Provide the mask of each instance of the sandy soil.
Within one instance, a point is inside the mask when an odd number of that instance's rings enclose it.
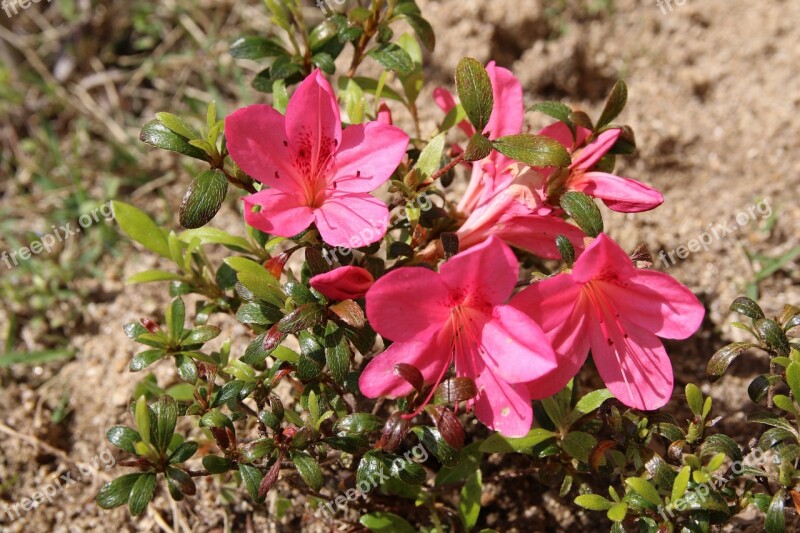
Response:
[[[623,164],[620,173],[655,185],[663,191],[667,202],[654,212],[633,216],[607,213],[607,230],[628,248],[645,241],[653,250],[675,250],[709,229],[709,225],[734,223],[738,213],[767,200],[777,219],[770,230],[760,210],[736,232],[713,242],[709,251],[696,252],[666,270],[700,294],[710,313],[703,329],[693,342],[671,344],[679,385],[699,380],[712,395],[729,431],[744,431],[743,410],[750,407],[743,390],[754,374],[764,370],[764,361],[754,357],[736,364],[733,375],[710,387],[703,377],[706,362],[715,349],[734,338],[726,326],[732,319],[726,308],[759,266],[750,264],[745,251],[778,255],[800,244],[800,207],[794,197],[800,184],[800,121],[800,83],[796,80],[800,56],[800,3],[792,0],[689,0],[664,15],[653,1],[617,0],[613,11],[592,12],[576,0],[561,14],[537,0],[424,0],[419,3],[437,30],[440,45],[430,59],[428,74],[447,85],[457,60],[465,55],[497,61],[515,71],[525,86],[527,103],[556,98],[597,114],[610,87],[619,76],[628,82],[631,101],[622,119],[636,130],[640,153]],[[50,368],[13,369],[14,384],[0,392],[3,452],[0,456],[0,480],[16,478],[12,489],[1,491],[0,512],[5,504],[20,500],[70,470],[75,477],[79,466],[105,451],[104,429],[116,423],[131,423],[124,407],[138,378],[125,369],[137,347],[122,334],[121,325],[142,316],[155,316],[164,300],[155,288],[124,286],[124,277],[152,265],[155,260],[145,255],[122,266],[109,264],[110,278],[91,287],[101,298],[87,308],[86,325],[70,340],[80,353],[54,377]],[[2,531],[177,531],[182,527],[197,531],[250,530],[289,531],[306,524],[301,505],[293,505],[282,525],[271,522],[263,508],[252,512],[246,502],[225,508],[215,498],[217,481],[200,484],[197,498],[176,505],[162,495],[141,520],[131,521],[125,509],[105,513],[92,503],[98,487],[122,469],[105,470],[101,468],[10,524],[0,515]],[[528,478],[486,484],[484,525],[506,531],[591,530],[591,519],[558,501],[557,492],[547,491]],[[784,302],[800,303],[800,275],[796,262],[761,284],[765,311],[776,314]],[[66,392],[73,410],[66,425],[51,425],[49,413]],[[439,114],[431,104],[422,111],[430,126]],[[170,371],[157,371],[161,385],[169,385]],[[532,130],[543,124],[543,117],[530,114]],[[239,339],[242,332],[231,326],[227,333]]]

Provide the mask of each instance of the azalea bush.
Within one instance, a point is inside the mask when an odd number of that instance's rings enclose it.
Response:
[[[648,184],[615,174],[616,158],[635,152],[634,130],[617,122],[627,100],[627,85],[618,81],[597,118],[554,101],[527,106],[521,85],[510,70],[465,57],[455,70],[455,96],[442,87],[426,92],[422,48],[434,49],[435,36],[413,0],[375,0],[339,13],[326,4],[312,19],[297,1],[268,2],[276,37],[246,36],[232,44],[232,56],[268,64],[252,81],[273,103],[247,105],[220,119],[213,101],[204,119],[161,113],[141,130],[143,142],[200,161],[179,210],[180,226],[160,227],[143,210],[120,201],[113,208],[124,233],[172,266],[136,273],[131,283],[168,283],[172,300],[161,317],[145,317],[124,327],[128,337],[146,348],[132,356],[130,371],[141,372],[155,364],[174,365],[176,382],[161,385],[152,374],[140,381],[130,405],[130,421],[109,429],[108,440],[129,455],[118,463],[134,469],[102,487],[97,502],[106,509],[128,504],[131,514],[141,514],[162,486],[175,501],[196,495],[198,478],[209,478],[223,499],[262,505],[271,492],[276,517],[287,511],[289,494],[305,494],[305,511],[324,523],[360,523],[372,531],[462,531],[481,526],[482,467],[488,454],[518,454],[526,463],[525,472],[578,508],[603,512],[608,529],[702,530],[727,521],[753,502],[767,514],[768,530],[781,531],[797,478],[800,353],[786,335],[800,322],[800,309],[789,307],[778,320],[767,319],[754,301],[739,299],[732,308],[752,318],[753,342],[728,345],[712,358],[708,373],[717,378],[737,355],[756,347],[770,354],[769,372],[750,385],[751,398],[774,410],[750,419],[769,428],[748,451],[717,430],[711,402],[693,383],[685,387],[687,420],[662,410],[673,396],[673,367],[661,339],[687,339],[699,329],[706,311],[691,291],[668,275],[654,270],[646,244],[627,252],[605,231],[598,201],[615,212],[634,213],[656,209],[664,198]],[[210,225],[229,192],[241,190],[242,225],[228,233]],[[247,343],[220,339],[225,314],[247,327]],[[442,108],[436,131],[422,132],[418,106]],[[529,134],[524,115],[530,108],[551,118],[553,124]],[[744,461],[754,449],[780,457],[776,466]],[[351,54],[345,72],[336,72],[345,49]]]

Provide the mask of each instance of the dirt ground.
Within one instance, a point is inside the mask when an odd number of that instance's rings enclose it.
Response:
[[[708,319],[695,340],[669,344],[676,369],[676,397],[687,381],[699,382],[711,396],[728,432],[745,431],[744,412],[752,407],[744,392],[751,378],[765,370],[766,362],[755,355],[737,362],[731,375],[711,386],[704,377],[705,366],[713,351],[736,337],[727,326],[734,318],[726,309],[762,265],[748,261],[748,252],[776,257],[800,245],[800,205],[796,198],[800,183],[800,84],[796,75],[800,59],[800,2],[793,0],[688,0],[664,13],[653,0],[617,0],[610,11],[603,0],[568,2],[529,0],[420,0],[421,8],[436,30],[439,43],[425,70],[432,79],[447,86],[458,59],[466,55],[510,67],[522,80],[528,104],[557,98],[596,115],[615,79],[625,78],[631,94],[623,119],[635,129],[640,153],[624,162],[618,173],[652,184],[664,192],[665,204],[653,212],[629,216],[605,211],[607,231],[627,248],[646,242],[653,251],[673,251],[718,224],[734,225],[740,212],[750,217],[738,230],[713,241],[709,250],[697,252],[669,267],[657,259],[655,267],[669,272],[698,293],[708,309]],[[127,373],[127,364],[138,348],[123,335],[122,325],[144,316],[157,316],[166,299],[158,287],[124,285],[125,277],[157,264],[147,253],[122,261],[105,258],[106,279],[84,281],[94,297],[70,341],[78,356],[66,365],[12,368],[12,381],[1,392],[0,510],[71,471],[73,479],[81,474],[79,465],[102,455],[109,446],[103,437],[106,427],[131,421],[124,408],[139,377]],[[273,520],[263,508],[252,511],[246,502],[227,505],[217,499],[219,481],[201,483],[196,498],[176,504],[162,494],[140,520],[130,520],[126,507],[109,512],[98,509],[93,501],[98,488],[124,468],[104,469],[102,460],[96,469],[14,522],[0,515],[1,531],[197,531],[288,531],[316,527],[293,494],[283,494],[294,502],[281,523]],[[486,483],[481,524],[504,531],[593,531],[592,519],[559,501],[557,494],[526,478]],[[800,304],[800,271],[796,260],[760,284],[763,307],[768,314],[776,314],[784,303]],[[122,199],[143,205],[152,213],[178,203],[183,188],[167,184],[168,191],[158,199]],[[50,413],[66,393],[69,413],[66,424],[52,424]],[[234,229],[238,223],[230,205],[214,225]],[[429,132],[440,115],[430,103],[422,110]],[[243,348],[245,331],[230,323],[225,333]],[[155,370],[162,386],[170,385],[171,372],[166,368]],[[530,113],[527,122],[533,130],[545,123],[543,117]],[[150,151],[151,167],[171,165]],[[242,105],[262,98],[249,91]],[[739,529],[759,527],[744,521]]]

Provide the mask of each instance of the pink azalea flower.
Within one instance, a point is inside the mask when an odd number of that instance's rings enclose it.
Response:
[[[354,300],[364,297],[367,292],[374,282],[374,278],[370,272],[363,268],[354,266],[344,266],[323,274],[313,276],[309,281],[311,287],[318,291],[331,300]]]
[[[564,273],[533,284],[515,296],[509,305],[525,312],[544,329],[559,358],[559,365],[554,371],[531,383],[532,389],[543,395],[555,394],[575,375],[584,363],[591,348],[595,364],[608,389],[624,404],[638,409],[651,410],[661,407],[669,401],[673,386],[673,374],[670,360],[659,338],[684,339],[692,335],[699,327],[704,316],[704,307],[689,290],[667,274],[653,271],[636,269],[624,251],[605,234],[600,234],[577,260],[571,273]]]
[[[314,223],[324,241],[332,246],[348,246],[352,235],[370,235],[361,245],[366,246],[382,238],[383,233],[372,231],[376,227],[383,227],[385,232],[388,210],[384,203],[368,194],[386,181],[397,168],[405,153],[409,140],[408,136],[399,129],[381,122],[354,125],[342,130],[339,108],[331,87],[318,69],[301,83],[289,102],[285,117],[268,105],[255,105],[240,109],[227,117],[225,128],[228,149],[235,162],[248,174],[266,186],[262,191],[245,198],[245,217],[248,224],[268,233],[288,237],[298,234]],[[261,206],[260,212],[252,212],[255,205]]]
[[[616,144],[621,134],[621,129],[611,129],[602,133],[592,142],[579,150],[570,167],[561,176],[558,170],[553,170],[550,174],[548,186],[556,191],[549,192],[579,191],[600,199],[613,211],[631,213],[651,210],[662,204],[664,199],[660,192],[638,181],[594,170],[595,166]],[[578,126],[575,139],[566,125],[560,122],[541,130],[539,134],[549,136],[564,145],[573,154],[578,147],[583,146],[591,132]]]
[[[492,237],[485,242],[457,255],[441,266],[439,273],[420,267],[406,267],[395,270],[379,279],[367,293],[367,313],[370,324],[380,335],[395,342],[370,362],[360,377],[359,388],[368,397],[400,397],[412,392],[412,386],[395,373],[395,364],[404,363],[418,367],[427,383],[438,385],[454,361],[456,376],[473,378],[480,393],[467,404],[474,409],[479,420],[489,427],[509,436],[525,436],[532,424],[531,394],[526,383],[554,370],[555,356],[541,329],[526,315],[505,303],[513,291],[518,278],[518,263],[512,251],[497,238]],[[422,406],[430,401],[432,391]]]

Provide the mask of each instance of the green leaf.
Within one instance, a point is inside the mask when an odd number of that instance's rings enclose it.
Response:
[[[131,515],[137,516],[144,512],[154,495],[156,484],[156,473],[147,473],[142,475],[136,480],[131,489],[128,501]]]
[[[168,330],[170,335],[170,339],[175,340],[179,340],[183,335],[185,319],[185,305],[180,297],[176,297],[172,301],[166,312],[165,319]]]
[[[262,37],[254,36],[246,36],[238,39],[233,42],[230,48],[230,55],[236,59],[249,59],[254,60],[269,57],[275,57],[289,54],[284,48],[274,40]]]
[[[359,435],[382,428],[383,426],[383,420],[375,415],[367,413],[353,413],[339,420],[336,426],[336,430],[343,433]]]
[[[596,237],[603,232],[603,220],[599,209],[591,197],[581,192],[571,191],[564,194],[561,198],[560,205],[587,235],[591,237]]]
[[[323,483],[323,474],[317,461],[307,453],[300,451],[291,451],[290,456],[301,477],[310,488],[315,491],[319,491]]]
[[[416,530],[411,524],[401,517],[393,513],[387,512],[374,512],[363,515],[359,520],[359,523],[374,533],[416,533]]]
[[[410,74],[414,69],[414,62],[407,52],[397,45],[393,43],[387,43],[371,51],[368,55],[377,61],[385,68],[396,72],[402,75]]]
[[[482,479],[481,471],[477,469],[467,480],[460,493],[459,510],[461,518],[467,531],[472,530],[476,525],[481,509]]]
[[[656,488],[647,480],[637,477],[632,477],[625,480],[626,484],[637,493],[654,506],[658,506],[663,502]]]
[[[256,468],[250,465],[243,464],[239,464],[238,468],[244,483],[251,497],[255,502],[262,503],[265,498],[259,498],[259,489],[263,476],[261,472]]]
[[[482,455],[480,448],[480,442],[475,442],[461,449],[461,455],[458,464],[452,467],[443,467],[438,473],[435,480],[435,486],[439,486],[451,484],[460,483],[467,479],[473,472],[479,468]]]
[[[712,379],[717,379],[723,375],[731,363],[740,355],[745,351],[756,346],[751,343],[745,342],[735,342],[723,347],[715,353],[709,361],[706,372]]]
[[[334,381],[340,384],[344,383],[346,377],[350,367],[350,349],[346,339],[336,324],[332,321],[328,321],[325,332],[325,359]]]
[[[180,444],[172,453],[169,458],[169,463],[174,464],[181,463],[191,458],[196,452],[198,448],[198,443],[193,441],[187,441]]]
[[[135,447],[135,443],[141,440],[140,434],[128,427],[119,425],[111,428],[107,431],[106,436],[110,443],[119,448],[131,454],[136,454]]]
[[[381,473],[387,470],[380,451],[374,450],[370,450],[362,456],[357,468],[356,475],[356,485],[360,487],[363,484],[371,489],[381,484]]]
[[[566,167],[570,165],[572,159],[564,146],[556,140],[542,135],[524,134],[519,134],[498,138],[492,144],[496,150],[512,159],[534,167]]]
[[[466,114],[478,133],[482,133],[486,127],[494,107],[494,99],[491,81],[483,65],[474,58],[463,58],[459,63],[456,70],[456,85],[458,94]]]
[[[418,170],[423,180],[430,178],[439,168],[445,144],[446,134],[442,132],[431,140],[422,151],[414,168]]]
[[[55,349],[50,350],[27,352],[10,352],[0,355],[0,368],[8,367],[15,364],[40,365],[48,362],[70,358],[74,355],[74,351],[70,349]]]
[[[192,229],[202,227],[213,219],[219,210],[226,196],[228,188],[228,181],[223,171],[218,169],[208,169],[198,174],[191,184],[183,198],[180,207],[180,224],[185,228]]]
[[[478,161],[487,157],[491,154],[493,146],[491,141],[485,137],[482,133],[475,133],[469,140],[464,155],[464,161]]]
[[[783,488],[780,488],[773,496],[766,514],[764,528],[767,533],[783,533],[786,531],[785,526],[785,512],[784,507],[785,493]]]
[[[486,453],[507,453],[518,452],[529,449],[548,439],[555,437],[555,433],[541,428],[533,428],[525,437],[515,438],[506,437],[499,433],[494,433],[480,444],[480,451]]]
[[[594,511],[608,511],[614,504],[602,496],[595,494],[583,494],[575,498],[574,503],[584,508]]]
[[[151,443],[151,413],[144,396],[140,396],[135,405],[134,412],[135,423],[142,441],[146,443]]]
[[[172,259],[166,235],[164,231],[147,215],[135,207],[118,201],[113,201],[112,204],[116,221],[125,234],[135,241],[141,244],[149,250],[168,259]]]
[[[701,457],[722,453],[732,460],[741,462],[743,458],[741,450],[735,441],[726,435],[720,434],[716,434],[706,437],[700,450]]]
[[[182,339],[182,344],[186,345],[203,344],[215,338],[220,335],[221,331],[219,327],[208,325],[201,325],[203,326],[198,326],[190,330],[184,339]]]
[[[229,471],[232,465],[232,460],[225,457],[212,455],[208,455],[202,458],[203,467],[211,473],[214,474],[221,474]]]
[[[321,323],[325,316],[325,309],[319,305],[314,303],[308,303],[300,306],[290,313],[282,318],[278,323],[278,330],[283,333],[287,333],[295,334],[301,331]]]
[[[153,443],[161,453],[166,451],[173,436],[178,416],[178,409],[177,402],[171,397],[167,395],[163,395],[159,399],[152,407],[156,417],[156,423]]]
[[[356,77],[351,79],[356,82],[363,91],[373,95],[377,95],[380,88],[380,97],[402,102],[405,102],[405,98],[397,92],[389,87],[382,85],[376,80],[364,77]],[[346,89],[348,82],[348,78],[342,77],[339,81],[339,89]]]
[[[100,489],[96,499],[98,505],[103,509],[112,509],[123,505],[127,503],[130,497],[133,488],[139,478],[148,475],[140,473],[132,473],[121,476],[106,484]]]
[[[531,110],[540,112],[568,125],[572,125],[572,121],[569,119],[573,112],[570,107],[560,102],[554,101],[544,102],[536,104],[531,107]]]
[[[573,431],[565,435],[561,441],[562,448],[568,455],[585,463],[588,463],[590,453],[597,443],[596,439],[591,435],[587,433],[578,431]]]
[[[159,112],[155,114],[158,120],[174,133],[188,139],[198,139],[201,137],[194,128],[193,128],[181,118],[170,113],[164,112]]]
[[[165,125],[156,119],[146,124],[143,128],[139,137],[141,141],[155,147],[179,153],[204,161],[208,161],[208,155],[202,150],[191,145],[188,138],[174,132]]]
[[[759,423],[774,427],[781,428],[792,433],[795,439],[799,439],[797,430],[794,427],[787,419],[770,412],[758,412],[750,414],[747,418],[748,422],[752,422]]]
[[[595,411],[608,399],[613,398],[613,394],[609,390],[604,388],[590,392],[584,396],[578,401],[567,419],[568,425],[572,425],[576,421],[586,415]]]
[[[691,472],[691,467],[687,465],[681,468],[674,481],[671,493],[671,501],[673,504],[682,498],[686,492]]]
[[[366,103],[363,90],[354,80],[346,78],[346,85],[344,89],[340,91],[339,96],[344,102],[345,108],[350,124],[361,124],[364,120]]]
[[[789,386],[795,399],[800,399],[800,363],[793,361],[786,369],[786,373],[787,383]]]
[[[620,80],[614,86],[596,126],[598,130],[611,123],[623,110],[627,102],[628,94],[627,86],[624,81]]]
[[[742,296],[735,299],[730,306],[730,310],[744,315],[754,320],[765,318],[765,314],[759,305],[753,300],[744,296]]]
[[[422,44],[429,52],[433,52],[435,48],[436,42],[435,34],[429,22],[418,14],[409,13],[402,16],[414,31]]]
[[[165,281],[180,281],[184,278],[176,274],[159,270],[147,270],[133,275],[126,280],[126,283],[131,284],[156,282]]]
[[[788,356],[790,352],[790,347],[789,342],[783,329],[777,322],[767,319],[760,319],[755,324],[755,330],[771,349],[783,356]]]
[[[225,384],[218,392],[216,397],[212,403],[212,407],[217,407],[225,404],[229,401],[237,397],[247,383],[241,380],[234,380]]]
[[[688,404],[692,413],[696,416],[701,416],[703,408],[703,397],[699,388],[695,385],[691,383],[688,383],[685,388],[685,392]]]
[[[272,87],[273,97],[273,106],[280,114],[285,114],[288,105],[289,97],[285,80],[275,80]]]
[[[622,502],[612,506],[608,511],[607,515],[609,519],[615,522],[620,522],[624,520],[627,513],[628,507],[626,503]]]

